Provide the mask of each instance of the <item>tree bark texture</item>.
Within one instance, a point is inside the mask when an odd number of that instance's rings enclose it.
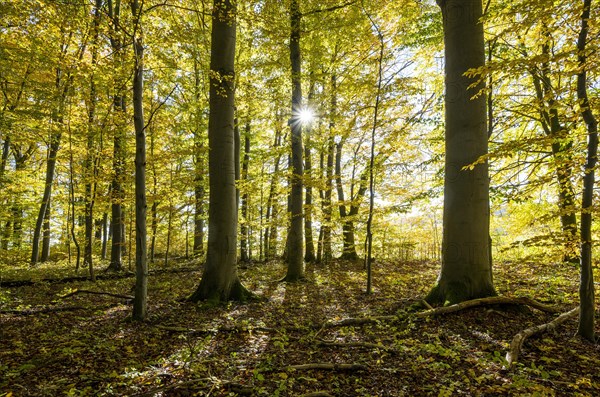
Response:
[[[134,0],[131,4],[131,9],[135,24],[134,30],[138,34],[133,36],[133,46],[135,58],[133,82],[133,102],[136,149],[135,160],[135,237],[136,256],[135,263],[136,274],[135,291],[133,306],[133,319],[139,321],[145,320],[147,316],[147,290],[148,276],[147,253],[147,233],[146,214],[147,210],[146,189],[146,147],[145,124],[143,105],[143,87],[144,47],[140,21],[141,13],[138,1]]]
[[[442,252],[442,268],[436,285],[427,297],[429,303],[452,304],[471,299],[495,295],[489,252],[489,182],[487,162],[469,168],[479,157],[487,153],[486,97],[482,95],[473,98],[483,86],[469,87],[475,80],[464,75],[467,70],[484,66],[485,58],[483,27],[480,21],[482,14],[482,5],[480,0],[437,0],[443,15],[445,53],[445,141],[446,147],[444,191],[443,233]]]
[[[597,162],[598,140],[597,121],[590,107],[587,91],[587,65],[586,42],[589,29],[589,20],[591,12],[591,0],[583,0],[583,10],[581,18],[582,24],[577,43],[579,71],[577,75],[577,95],[579,100],[581,115],[587,127],[588,136],[587,151],[587,157],[583,184],[581,224],[581,270],[579,292],[580,302],[579,311],[578,334],[591,342],[595,342],[595,289],[593,279],[592,252],[592,214],[595,178],[595,169]]]
[[[237,253],[237,211],[235,178],[234,131],[234,87],[235,75],[234,68],[236,35],[235,4],[230,0],[215,0],[212,16],[210,82],[209,105],[209,218],[208,245],[206,263],[200,284],[190,298],[191,301],[207,300],[212,301],[244,300],[248,293],[239,280],[236,265]]]
[[[291,0],[290,9],[290,20],[291,24],[290,37],[290,50],[292,93],[292,104],[291,109],[292,115],[290,123],[291,129],[291,160],[292,170],[291,179],[290,212],[291,216],[287,248],[287,273],[284,280],[292,282],[304,278],[303,226],[303,200],[302,196],[303,184],[303,173],[302,124],[298,116],[302,108],[301,74],[300,31],[301,15],[298,0]]]

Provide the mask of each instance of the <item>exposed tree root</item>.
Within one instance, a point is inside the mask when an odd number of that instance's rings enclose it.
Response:
[[[98,295],[102,295],[109,296],[117,298],[129,300],[133,300],[134,298],[133,296],[129,295],[116,294],[107,292],[96,291],[77,289],[76,290],[60,297],[60,299],[62,299],[73,296],[77,294],[82,293]]]
[[[510,348],[506,355],[507,367],[510,368],[516,363],[524,341],[529,337],[533,335],[555,329],[557,326],[574,317],[579,313],[579,306],[569,311],[561,314],[554,320],[548,323],[535,326],[526,329],[516,334],[511,343]]]
[[[538,310],[550,313],[557,313],[561,310],[554,306],[541,303],[527,297],[516,297],[494,296],[492,297],[480,298],[461,302],[456,304],[431,309],[414,314],[418,317],[424,317],[447,314],[474,307],[489,305],[524,305],[529,306]]]
[[[366,370],[367,368],[365,365],[353,363],[351,364],[323,363],[308,363],[310,364],[291,365],[286,368],[299,371],[306,370],[320,370],[343,371],[355,371]]]

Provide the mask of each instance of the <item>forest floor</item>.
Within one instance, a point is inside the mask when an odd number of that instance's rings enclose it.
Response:
[[[551,396],[600,395],[600,346],[588,344],[575,337],[576,320],[570,320],[551,333],[527,339],[515,368],[506,370],[504,356],[514,335],[522,329],[551,321],[557,314],[503,307],[479,307],[441,316],[419,318],[409,309],[423,298],[436,279],[438,265],[424,262],[401,263],[378,261],[374,263],[374,294],[365,295],[365,274],[360,263],[336,261],[326,266],[307,265],[307,281],[291,285],[275,281],[285,273],[282,262],[255,263],[240,271],[242,282],[264,300],[215,306],[183,302],[201,279],[201,266],[177,272],[156,272],[149,280],[149,321],[141,324],[130,321],[131,305],[127,299],[79,292],[64,298],[77,289],[132,295],[133,277],[87,281],[56,282],[38,281],[49,274],[65,274],[66,269],[50,265],[34,269],[2,267],[0,299],[0,396],[209,396],[243,395],[262,396],[445,396],[466,395],[477,396],[522,395]],[[569,311],[577,301],[578,269],[561,265],[527,263],[495,264],[495,280],[498,293],[510,296],[527,296]],[[360,326],[322,326],[338,320],[396,314],[398,319]],[[346,369],[339,365],[326,369],[304,369],[291,366],[316,363],[354,364]],[[39,280],[33,285],[13,286],[5,281],[16,278]]]

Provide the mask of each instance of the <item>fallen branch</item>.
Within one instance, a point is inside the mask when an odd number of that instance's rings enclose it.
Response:
[[[359,326],[364,325],[375,324],[379,322],[384,322],[397,320],[400,317],[393,315],[389,315],[385,316],[364,317],[358,318],[348,318],[343,320],[332,322],[327,322],[314,328],[324,328],[326,329],[338,327],[353,326]]]
[[[313,392],[301,395],[298,397],[332,397],[332,395],[327,392],[323,391],[315,391],[317,392]]]
[[[77,294],[82,293],[98,295],[102,295],[109,296],[117,298],[129,300],[133,300],[134,298],[133,296],[129,295],[125,295],[106,292],[96,291],[86,290],[80,289],[76,289],[76,290],[60,297],[60,299],[62,299],[73,296]]]
[[[32,286],[41,283],[51,283],[55,284],[60,283],[65,283],[83,281],[89,281],[89,275],[83,275],[81,276],[72,276],[61,278],[47,278],[36,280],[10,280],[0,281],[0,287],[4,287],[8,288],[13,287]],[[158,269],[149,271],[150,275],[181,273],[193,273],[201,269],[197,268],[184,267],[186,268]],[[131,278],[135,277],[135,273],[131,272],[123,272],[119,273],[109,273],[96,275],[96,280],[114,280],[118,279]]]
[[[528,328],[516,334],[511,343],[510,348],[506,355],[507,367],[510,368],[516,363],[524,341],[529,337],[533,335],[555,329],[557,326],[574,317],[579,313],[579,306],[573,309],[560,315],[555,319],[548,323],[535,326]]]
[[[60,307],[54,307],[35,309],[22,309],[24,310],[12,309],[0,310],[0,314],[30,315],[47,313],[62,312],[68,311],[87,310],[96,310],[96,308],[80,306],[64,306]]]
[[[329,341],[321,339],[318,339],[318,345],[321,346],[348,348],[354,347],[361,348],[378,349],[383,350],[387,352],[396,352],[396,350],[390,347],[378,344],[365,342],[339,342]]]
[[[507,305],[526,305],[544,312],[553,313],[557,313],[561,311],[554,306],[541,303],[527,297],[513,297],[497,296],[495,297],[489,297],[470,300],[453,305],[440,307],[423,311],[415,314],[418,317],[424,317],[447,314],[463,310],[469,308],[490,305],[498,305],[502,304]]]
[[[365,370],[368,368],[364,365],[360,364],[347,364],[325,363],[310,363],[308,364],[292,365],[287,368],[292,369],[297,371],[308,370],[321,370],[344,371],[356,371]]]

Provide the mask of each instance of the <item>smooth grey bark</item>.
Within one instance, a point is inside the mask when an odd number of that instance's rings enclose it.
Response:
[[[115,125],[113,143],[113,170],[114,174],[111,183],[111,258],[108,270],[117,271],[123,270],[122,256],[125,245],[125,237],[124,228],[125,224],[124,213],[122,206],[125,196],[123,185],[123,180],[125,176],[125,132],[123,124],[126,112],[126,104],[125,97],[122,91],[120,79],[115,74],[114,81],[113,105]],[[121,0],[107,0],[108,15],[112,22],[109,33],[109,37],[113,54],[114,71],[117,75],[123,63],[123,47],[121,35],[120,10]]]
[[[48,203],[44,217],[44,221],[42,227],[42,246],[40,258],[40,262],[46,262],[49,260],[50,252],[50,236],[51,234],[50,229],[51,207],[52,201],[51,203],[51,199]]]
[[[355,194],[351,194],[354,189],[354,184],[352,187],[351,192],[350,209],[345,205],[345,194],[343,188],[341,174],[341,167],[342,149],[344,141],[342,140],[336,144],[335,163],[335,176],[338,199],[338,208],[342,222],[343,246],[341,258],[348,260],[357,260],[358,256],[356,249],[354,220],[358,214],[360,207],[360,203],[368,188],[368,172],[369,168],[367,166],[362,172],[358,182],[358,189]]]
[[[273,220],[277,214],[275,196],[277,188],[277,184],[281,155],[278,148],[281,146],[282,137],[281,137],[281,128],[276,128],[273,146],[273,150],[278,152],[275,158],[269,191],[269,194],[267,198],[265,220],[266,227],[264,231],[264,247],[265,261],[275,257],[277,252],[276,248],[277,232],[277,228]],[[280,126],[280,123],[275,124]]]
[[[76,270],[80,270],[81,248],[77,238],[76,227],[75,198],[74,175],[73,141],[72,134],[69,134],[69,183],[70,217],[70,231],[71,237],[76,248]],[[91,281],[95,281],[95,275],[93,267],[89,267]],[[70,259],[70,242],[69,244],[69,261]]]
[[[469,88],[475,80],[464,75],[467,70],[484,66],[485,56],[483,26],[480,20],[482,13],[482,5],[480,0],[437,0],[443,15],[445,54],[445,140],[446,148],[444,188],[443,235],[442,250],[442,267],[436,285],[426,298],[429,303],[453,304],[471,299],[495,295],[489,252],[489,182],[487,161],[472,167],[468,166],[487,153],[486,99],[484,95],[472,97],[483,88],[482,84]]]
[[[588,138],[583,191],[582,196],[581,231],[581,270],[579,291],[580,303],[580,312],[578,324],[578,335],[591,342],[595,342],[595,289],[593,279],[592,246],[592,214],[595,178],[595,168],[597,163],[598,141],[598,127],[597,120],[591,109],[587,91],[587,62],[586,45],[589,29],[589,22],[591,11],[591,0],[584,0],[581,21],[582,25],[577,39],[578,61],[579,70],[577,76],[577,96],[579,100],[581,115],[587,127]]]
[[[51,138],[48,157],[46,165],[46,169],[45,186],[41,205],[38,214],[33,236],[33,240],[31,260],[31,264],[33,265],[37,264],[39,257],[39,242],[42,231],[42,228],[46,212],[50,204],[52,190],[52,186],[56,165],[56,158],[60,145],[61,132],[56,132],[51,135]]]
[[[242,221],[240,227],[240,258],[241,262],[248,262],[251,260],[249,246],[249,237],[248,217],[249,213],[248,209],[249,205],[249,186],[246,187],[241,198],[241,211]],[[250,138],[251,128],[249,119],[246,123],[244,133],[244,153],[242,161],[240,180],[247,185],[248,179],[250,158],[251,142]]]
[[[198,60],[197,51],[194,51],[194,95],[197,109],[195,113],[194,120],[195,125],[194,132],[194,158],[195,162],[194,175],[194,197],[195,201],[194,216],[194,232],[193,251],[195,256],[204,256],[205,201],[205,176],[206,172],[205,159],[204,137],[202,136],[203,130],[201,121],[202,115],[200,110],[201,88],[201,83],[200,66]]]
[[[307,128],[306,139],[306,143],[304,147],[304,156],[305,198],[304,231],[305,247],[304,260],[307,262],[312,262],[316,261],[315,248],[313,238],[313,227],[312,223],[313,205],[313,180],[311,144],[311,131],[312,127],[308,124]],[[310,107],[314,95],[315,87],[314,78],[311,73],[311,79],[308,97],[308,103]]]
[[[303,173],[302,124],[298,117],[302,108],[301,72],[300,31],[301,15],[298,0],[291,0],[290,7],[290,51],[292,94],[291,118],[290,122],[291,132],[291,163],[292,167],[291,174],[290,213],[290,225],[288,234],[287,255],[287,272],[284,280],[290,282],[297,281],[304,278],[303,225],[303,201],[302,197],[303,183]]]
[[[209,223],[207,256],[202,278],[198,287],[189,299],[195,302],[202,300],[214,301],[245,300],[250,295],[238,278],[236,261],[237,257],[237,211],[235,177],[234,132],[234,109],[235,105],[234,94],[235,70],[236,14],[235,3],[231,0],[214,0],[212,16],[209,110]]]
[[[133,99],[134,121],[136,147],[135,162],[135,236],[136,258],[135,262],[136,276],[132,318],[137,321],[144,321],[147,316],[147,291],[148,275],[147,252],[147,236],[146,213],[147,209],[146,190],[146,139],[143,103],[143,83],[144,47],[140,17],[142,11],[137,0],[132,0],[131,9],[134,22],[133,48],[135,57],[133,81]]]
[[[150,128],[149,137],[150,135],[150,154],[151,160],[152,182],[153,186],[152,191],[151,221],[151,231],[150,262],[154,263],[155,259],[156,239],[158,223],[158,217],[157,210],[158,206],[157,187],[158,182],[157,179],[157,174],[154,151],[155,147],[155,141],[154,132],[152,128]]]
[[[84,162],[85,184],[85,197],[84,195],[85,207],[84,265],[91,269],[89,273],[93,273],[93,246],[94,238],[93,234],[94,218],[95,190],[96,186],[95,179],[96,172],[95,161],[95,138],[96,130],[94,126],[96,122],[96,114],[97,96],[95,78],[93,71],[90,77],[90,90],[88,102],[88,117],[86,151],[86,157]],[[98,54],[98,44],[99,30],[102,0],[96,0],[95,3],[92,24],[91,55],[91,59],[92,71],[97,64]]]

